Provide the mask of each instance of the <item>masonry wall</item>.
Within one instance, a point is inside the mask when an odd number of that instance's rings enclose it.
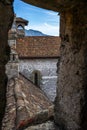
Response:
[[[61,20],[60,33],[62,41],[61,48],[61,56],[58,74],[58,84],[57,95],[55,103],[55,120],[61,128],[63,130],[87,130],[87,16],[87,2],[79,2],[78,6],[74,7],[72,10],[65,11],[61,13],[61,17],[60,22]]]
[[[9,51],[10,53],[9,49],[10,50],[7,43],[8,33],[8,31],[11,26],[13,16],[13,12],[12,3],[10,0],[8,4],[8,1],[4,0],[0,0],[0,128],[1,126],[1,122],[4,112],[6,97],[5,95],[6,91],[7,78],[5,72],[5,66],[9,58]]]
[[[51,101],[54,101],[56,95],[56,91],[57,77],[57,72],[56,74],[57,69],[57,65],[58,59],[33,59],[31,60],[20,60],[19,63],[20,61],[19,65],[19,69],[21,73],[31,80],[32,80],[32,74],[34,70],[39,70],[41,75],[40,87],[46,94]]]

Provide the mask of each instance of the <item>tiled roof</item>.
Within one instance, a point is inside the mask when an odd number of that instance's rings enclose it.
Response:
[[[26,37],[18,39],[17,38],[17,43],[16,50],[19,55],[20,58],[29,58],[36,57],[36,58],[40,57],[44,58],[49,57],[59,57],[60,55],[60,41],[61,43],[60,37],[50,36],[33,36],[29,37]]]
[[[9,80],[7,88],[7,92],[6,96],[7,96],[6,108],[5,115],[3,119],[2,126],[2,130],[13,130],[11,129],[17,130],[21,129],[22,130],[25,126],[29,126],[33,124],[40,123],[47,121],[48,119],[54,115],[54,106],[44,94],[41,90],[34,85],[31,81],[27,80],[24,76],[20,75],[19,76],[18,78],[14,78]]]

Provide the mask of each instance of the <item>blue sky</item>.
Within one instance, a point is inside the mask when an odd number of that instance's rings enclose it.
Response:
[[[25,3],[20,0],[14,0],[14,12],[16,13],[17,17],[21,17],[29,21],[29,23],[27,27],[25,28],[28,29],[38,30],[44,33],[49,35],[58,36],[59,34],[59,17],[58,12],[54,12],[54,11],[47,10],[33,6]]]

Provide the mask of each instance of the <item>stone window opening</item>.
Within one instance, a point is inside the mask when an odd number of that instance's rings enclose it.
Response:
[[[24,28],[21,24],[17,26],[17,29],[20,30],[24,30]]]
[[[31,75],[33,83],[37,86],[40,87],[41,79],[41,75],[40,71],[37,70],[33,71],[32,76]]]
[[[20,37],[24,37],[25,35],[25,30],[23,25],[19,24],[17,27],[17,36]]]
[[[11,62],[18,61],[18,54],[10,54],[10,60]]]
[[[39,73],[35,72],[34,77],[35,85],[39,86],[38,85],[38,80],[39,76],[38,78],[38,74]]]

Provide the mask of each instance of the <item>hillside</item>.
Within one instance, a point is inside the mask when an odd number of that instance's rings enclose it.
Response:
[[[25,36],[49,36],[39,31],[30,29],[29,30],[25,30]]]

